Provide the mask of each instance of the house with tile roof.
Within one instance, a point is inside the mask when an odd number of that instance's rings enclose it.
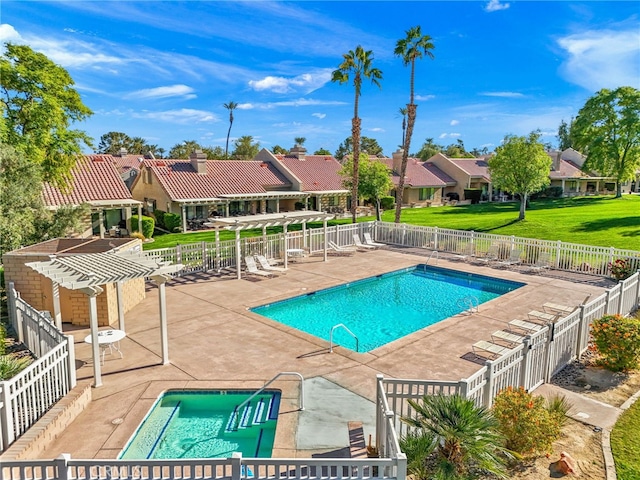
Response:
[[[103,239],[107,231],[115,231],[114,227],[131,232],[131,218],[134,213],[141,215],[142,203],[133,199],[132,195],[117,171],[111,155],[88,155],[80,158],[71,172],[71,181],[69,191],[64,191],[48,183],[44,184],[42,193],[45,206],[50,209],[56,209],[68,205],[72,206],[89,205],[91,214],[84,222],[86,227],[81,236],[88,237],[96,235]]]
[[[456,193],[461,201],[465,199],[464,189],[472,189],[481,190],[483,196],[488,199],[492,198],[493,194],[490,174],[488,168],[487,157],[469,158],[450,158],[440,152],[431,157],[428,161],[454,180],[456,184],[445,193]]]
[[[442,204],[446,193],[456,186],[456,180],[431,162],[409,157],[407,164],[405,178],[405,184],[403,194],[403,205],[412,206],[426,206]],[[377,159],[389,167],[392,174],[392,181],[395,186],[399,185],[402,159],[402,150],[398,150],[392,154],[392,158],[379,158]]]
[[[145,209],[150,212],[157,210],[179,214],[182,220],[182,230],[196,229],[209,218],[239,216],[302,210],[322,209],[332,203],[339,204],[349,193],[341,187],[340,164],[331,157],[304,155],[304,151],[278,157],[264,148],[253,160],[207,160],[205,154],[199,151],[192,153],[189,160],[158,159],[154,160],[145,159],[141,164],[140,173],[133,183],[132,190],[133,197],[143,202]]]
[[[550,177],[552,187],[561,187],[564,196],[572,196],[592,194],[610,194],[616,191],[616,182],[615,178],[600,176],[595,173],[582,170],[586,157],[571,147],[563,151],[552,150],[547,152],[552,161]]]

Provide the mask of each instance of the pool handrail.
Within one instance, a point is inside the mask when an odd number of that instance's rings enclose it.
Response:
[[[335,325],[331,328],[330,333],[330,346],[329,353],[333,353],[333,336],[334,330],[338,328],[342,328],[353,337],[356,341],[356,352],[360,351],[359,350],[359,340],[357,336],[347,327],[343,324],[342,323]]]
[[[439,258],[439,253],[437,250],[433,250],[430,255],[425,264],[426,265],[428,265],[433,256],[435,255],[436,259],[435,263],[437,266]]]

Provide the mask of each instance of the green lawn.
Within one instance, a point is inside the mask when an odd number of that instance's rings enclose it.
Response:
[[[632,480],[640,480],[640,401],[636,401],[631,407],[620,416],[611,434],[611,446],[615,461],[617,475],[619,479]]]
[[[411,224],[455,229],[551,240],[560,240],[566,242],[635,250],[640,252],[640,195],[628,195],[618,199],[611,197],[577,197],[569,199],[540,200],[532,201],[526,212],[526,220],[518,222],[519,203],[489,203],[477,205],[449,207],[413,208],[403,209],[402,222]],[[173,246],[177,244],[214,240],[214,233],[204,231],[199,233],[161,235],[156,238],[154,243],[144,245],[146,250]],[[388,211],[383,214],[383,220],[392,222],[394,218],[394,211]],[[234,232],[221,232],[221,240],[234,238]],[[242,236],[260,235],[262,231],[243,231]],[[329,223],[350,223],[349,218]],[[273,233],[282,229],[270,229],[268,233]],[[360,220],[373,220],[369,217]],[[296,226],[292,226],[289,230],[294,230]]]

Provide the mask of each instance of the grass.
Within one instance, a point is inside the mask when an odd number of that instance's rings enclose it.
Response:
[[[628,480],[640,480],[640,442],[638,437],[640,430],[640,401],[636,401],[633,405],[620,416],[614,428],[611,433],[611,444],[613,455],[615,460],[616,470],[618,478]]]
[[[605,197],[581,197],[532,201],[526,212],[526,219],[518,222],[519,203],[488,203],[476,205],[404,209],[402,215],[402,223],[490,233],[590,245],[619,248],[640,251],[640,195],[628,195],[621,198]],[[146,250],[202,241],[213,241],[215,237],[213,231],[203,231],[198,233],[161,235],[155,238],[155,242],[144,246]],[[394,211],[388,211],[383,214],[383,221],[394,222]],[[261,235],[261,230],[240,232],[242,237]],[[221,240],[232,239],[236,235],[232,232],[221,232]],[[350,219],[342,219],[328,224],[350,223]],[[268,233],[280,232],[282,228],[269,228]],[[361,221],[373,220],[373,217],[363,217]],[[290,226],[289,230],[302,228],[298,226]]]

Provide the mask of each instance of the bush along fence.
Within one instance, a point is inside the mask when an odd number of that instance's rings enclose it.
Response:
[[[494,398],[499,391],[508,387],[522,387],[528,391],[532,391],[545,382],[571,362],[579,358],[588,349],[590,325],[596,319],[608,314],[627,315],[636,310],[640,301],[640,273],[637,272],[597,297],[555,322],[524,338],[523,342],[495,360],[489,360],[475,373],[466,379],[447,381],[388,379],[378,376],[377,401],[377,419],[378,437],[382,442],[387,441],[384,428],[391,419],[396,434],[402,436],[407,433],[407,425],[401,422],[399,418],[412,416],[413,412],[408,399],[420,400],[424,395],[440,394],[445,395],[458,394],[475,400],[476,404],[491,407]],[[392,443],[378,445],[382,450],[394,447]]]
[[[0,451],[6,450],[16,439],[22,435],[58,401],[66,395],[76,384],[75,358],[73,337],[65,335],[59,331],[49,317],[33,308],[21,298],[11,282],[8,289],[8,305],[9,319],[21,342],[25,344],[36,360],[11,379],[0,382]]]

